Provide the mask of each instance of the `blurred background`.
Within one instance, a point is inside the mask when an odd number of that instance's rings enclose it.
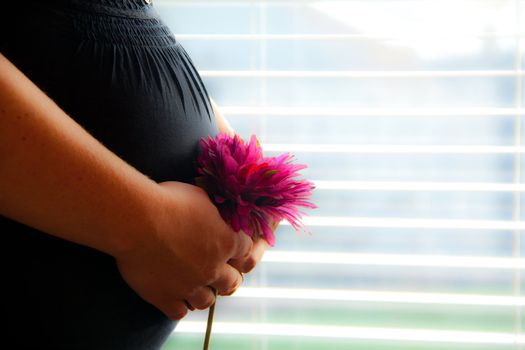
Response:
[[[277,243],[233,297],[219,298],[210,349],[265,349],[452,350],[520,350],[525,348],[525,203],[525,124],[525,0],[372,0],[360,1],[260,0],[201,1],[153,0],[156,8],[193,59],[209,91],[237,132],[246,138],[255,133],[269,156],[291,151],[300,163],[309,164],[303,175],[318,185],[313,200],[320,207],[305,219],[307,232],[297,233],[289,226],[282,224],[277,233]],[[163,350],[202,349],[207,312],[193,312],[180,323]]]

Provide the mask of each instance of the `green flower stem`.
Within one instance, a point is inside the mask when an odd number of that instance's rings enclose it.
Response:
[[[209,309],[207,324],[204,342],[203,349],[204,350],[208,350],[209,348],[210,341],[212,329],[214,314],[215,310],[216,300],[211,306]],[[213,288],[212,289],[215,297],[215,301],[217,298],[217,290]]]

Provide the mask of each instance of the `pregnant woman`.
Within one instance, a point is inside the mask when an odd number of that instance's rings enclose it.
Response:
[[[214,301],[213,288],[221,295],[231,294],[242,282],[241,272],[249,272],[264,253],[265,241],[252,242],[246,235],[235,233],[222,219],[205,193],[192,184],[199,139],[228,129],[227,124],[210,100],[199,76],[187,54],[160,19],[149,0],[17,0],[3,5],[1,16],[0,67],[0,226],[3,250],[1,256],[2,295],[3,341],[17,349],[159,349],[180,319],[191,309],[207,309]]]

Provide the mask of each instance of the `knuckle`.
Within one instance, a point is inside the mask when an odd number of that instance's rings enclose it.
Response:
[[[170,308],[167,312],[167,316],[172,320],[180,320],[186,316],[188,312],[188,308],[185,306],[181,304],[177,304],[176,306]]]
[[[228,280],[217,291],[219,295],[230,295],[234,291],[240,286],[242,282],[242,278],[239,273],[237,273],[229,275]],[[234,275],[236,275],[239,277],[234,277]]]
[[[228,264],[237,270],[240,271],[242,270],[242,267],[243,261],[239,259],[230,259],[228,262]]]
[[[189,304],[196,309],[203,310],[208,308],[215,302],[215,298],[213,294],[212,289],[208,287],[201,287],[189,298],[187,299]]]
[[[239,288],[242,283],[242,279],[241,281],[239,281],[233,285],[227,290],[222,293],[221,294],[221,295],[226,296],[230,296],[236,292]]]
[[[256,267],[257,263],[256,259],[252,256],[249,256],[245,261],[243,265],[243,271],[241,271],[246,273],[251,271]]]
[[[210,297],[206,297],[194,305],[193,305],[196,309],[203,310],[207,309],[208,308],[214,303],[214,300]]]
[[[218,279],[219,279],[220,274],[220,270],[218,266],[210,266],[210,268],[203,272],[202,277],[202,279],[204,283],[204,285],[209,285]]]

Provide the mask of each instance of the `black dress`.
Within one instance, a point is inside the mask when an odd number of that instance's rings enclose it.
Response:
[[[10,0],[1,7],[2,34],[0,44],[1,52],[73,118],[107,147],[136,168],[156,181],[174,180],[191,182],[194,176],[194,165],[199,139],[207,135],[215,135],[217,131],[207,93],[189,57],[146,0]],[[2,243],[1,264],[1,297],[3,325],[2,344],[13,344],[11,349],[142,349],[159,349],[176,324],[134,293],[121,278],[113,258],[98,251],[56,238],[0,216],[0,232]]]

